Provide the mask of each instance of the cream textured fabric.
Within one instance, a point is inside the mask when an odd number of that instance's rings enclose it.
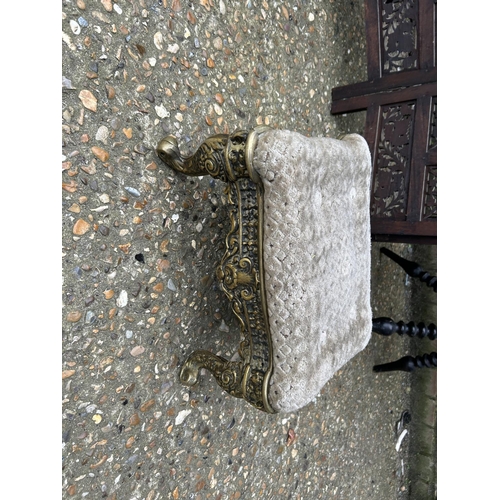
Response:
[[[269,400],[275,410],[285,412],[296,410],[312,401],[336,371],[366,346],[371,336],[372,318],[370,303],[370,247],[369,194],[371,163],[367,142],[357,134],[346,135],[343,140],[327,138],[307,138],[295,132],[272,130],[260,135],[254,155],[253,165],[264,181],[264,265],[268,310],[273,347],[274,369],[270,383]]]

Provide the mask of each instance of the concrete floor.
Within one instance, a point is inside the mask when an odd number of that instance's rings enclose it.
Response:
[[[435,473],[423,477],[415,458],[421,456],[418,423],[431,415],[419,415],[421,400],[415,390],[415,373],[374,374],[371,366],[424,350],[409,339],[373,337],[366,349],[335,375],[312,404],[290,415],[267,415],[224,393],[208,374],[190,391],[178,382],[179,366],[193,348],[211,345],[224,354],[232,351],[239,339],[238,325],[215,281],[215,268],[222,254],[226,224],[221,185],[207,178],[188,178],[167,170],[153,153],[156,143],[169,132],[177,136],[184,152],[191,152],[209,135],[263,124],[298,131],[305,135],[334,137],[363,130],[364,113],[335,118],[328,113],[331,87],[366,79],[363,6],[362,1],[259,1],[201,0],[192,2],[131,0],[126,2],[63,0],[62,98],[63,150],[62,233],[63,252],[62,385],[63,407],[62,498],[158,499],[381,499],[434,498]],[[372,245],[372,304],[374,315],[410,321],[421,298],[401,269],[379,253],[379,244]],[[395,427],[404,409],[414,415],[398,452]],[[416,254],[432,264],[428,249],[407,245],[389,246],[411,259]],[[431,445],[430,460],[435,472],[435,450]],[[417,313],[436,315],[432,307]],[[418,317],[428,323],[436,317]],[[432,395],[432,382],[424,381]]]

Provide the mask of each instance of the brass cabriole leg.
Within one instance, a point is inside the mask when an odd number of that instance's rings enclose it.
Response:
[[[198,380],[199,370],[204,367],[213,374],[219,385],[231,395],[243,398],[258,409],[272,413],[276,412],[268,403],[268,386],[272,371],[272,347],[266,307],[262,256],[263,228],[263,187],[260,178],[252,166],[252,159],[258,136],[269,128],[260,127],[249,132],[240,130],[230,135],[220,134],[209,137],[192,156],[185,157],[180,153],[176,137],[169,136],[160,141],[156,150],[159,157],[167,165],[175,170],[191,176],[208,175],[228,183],[224,191],[228,198],[228,208],[231,227],[226,239],[226,250],[216,273],[222,289],[230,301],[232,309],[239,321],[243,338],[239,350],[241,361],[231,362],[206,350],[194,351],[183,364],[180,374],[181,383],[193,386]]]
[[[199,350],[192,353],[184,363],[181,369],[180,375],[180,379],[183,384],[189,386],[195,385],[198,381],[199,371],[204,368],[210,371],[216,379],[219,385],[230,394],[236,397],[242,397],[241,389],[242,371],[242,362],[231,362],[208,351],[203,350]]]

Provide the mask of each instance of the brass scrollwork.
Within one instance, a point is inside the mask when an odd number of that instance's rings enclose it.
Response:
[[[159,157],[167,165],[175,170],[191,176],[208,175],[228,183],[224,191],[228,199],[230,229],[226,237],[226,249],[216,273],[221,288],[229,299],[233,311],[239,322],[243,337],[239,349],[241,361],[229,361],[206,350],[194,351],[183,364],[180,374],[181,383],[193,386],[198,380],[199,369],[206,368],[214,375],[219,385],[230,394],[244,399],[258,409],[271,413],[275,412],[268,402],[268,387],[273,368],[272,345],[267,314],[263,266],[263,199],[264,189],[260,178],[253,168],[252,159],[259,135],[269,128],[259,127],[249,132],[239,130],[230,135],[220,134],[209,137],[191,157],[181,156],[176,138],[170,135],[159,142],[156,150]]]

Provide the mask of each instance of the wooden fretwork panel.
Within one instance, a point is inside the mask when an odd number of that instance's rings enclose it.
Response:
[[[422,219],[437,219],[437,166],[426,166],[424,187],[423,192],[422,215]]]
[[[380,241],[427,243],[435,244],[437,240],[437,75],[436,52],[436,0],[365,0],[365,18],[367,42],[367,65],[368,81],[332,89],[331,114],[337,114],[362,110],[367,110],[364,134],[371,151],[373,162],[371,212],[372,239]]]
[[[413,134],[413,129],[415,110],[415,101],[403,103],[388,105],[381,107],[379,117],[379,134],[373,160],[371,211],[371,217],[386,217],[396,220],[406,220],[407,196],[410,180],[410,168]]]
[[[380,31],[381,33],[381,44],[383,45],[382,74],[418,68],[418,39],[417,35],[418,5],[418,1],[401,0],[391,1],[384,0],[380,3],[381,21]]]

